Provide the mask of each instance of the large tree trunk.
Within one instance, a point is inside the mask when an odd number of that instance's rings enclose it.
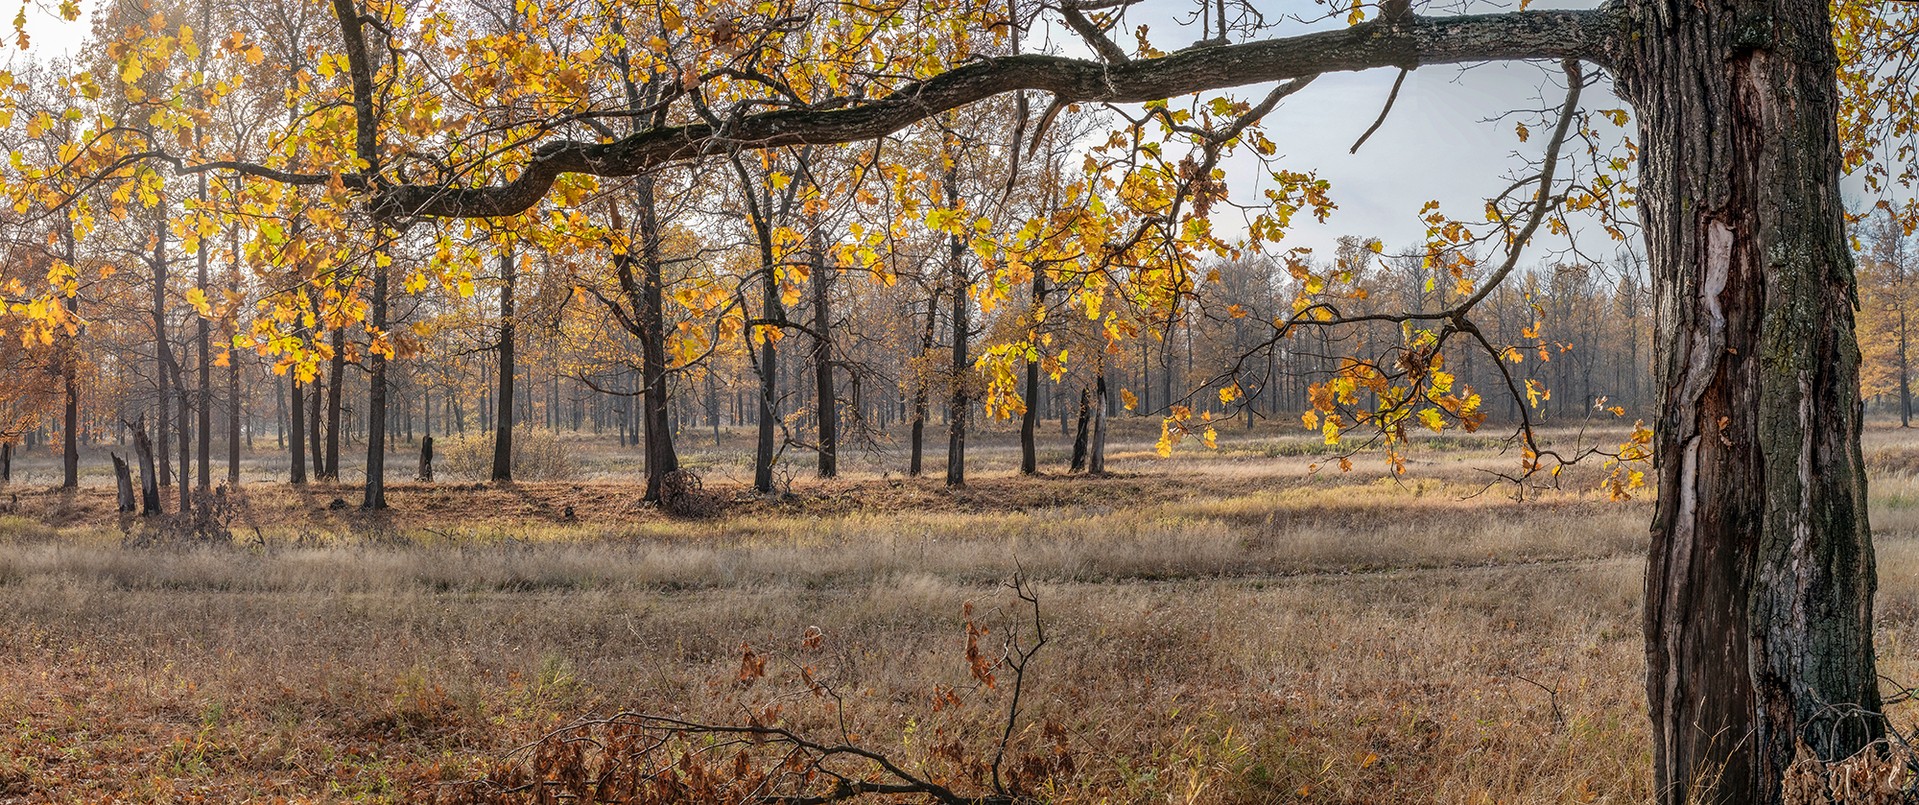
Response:
[[[516,315],[514,293],[518,270],[513,252],[507,249],[500,254],[499,263],[502,280],[499,305],[500,315],[499,341],[497,346],[498,362],[498,410],[510,412],[514,407],[515,349],[516,338],[515,327]],[[510,415],[499,418],[495,430],[491,479],[495,483],[512,481],[512,451],[513,419]]]
[[[1883,734],[1872,640],[1874,557],[1866,516],[1857,349],[1853,328],[1854,270],[1843,225],[1836,124],[1835,58],[1824,0],[1769,0],[1726,5],[1673,0],[1642,0],[1625,10],[1634,29],[1619,75],[1622,93],[1637,106],[1643,149],[1640,197],[1658,302],[1663,409],[1656,428],[1660,486],[1646,586],[1646,641],[1657,794],[1663,802],[1775,803],[1799,741],[1825,761],[1846,757]]]
[[[832,342],[830,337],[831,317],[829,294],[832,269],[826,261],[820,233],[814,232],[812,245],[813,347],[812,361],[815,374],[816,398],[816,415],[818,434],[818,475],[822,478],[833,478],[837,476],[838,419],[837,394],[834,383]]]

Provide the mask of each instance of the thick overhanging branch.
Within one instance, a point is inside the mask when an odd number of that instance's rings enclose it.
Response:
[[[1611,7],[1583,11],[1531,11],[1481,15],[1372,21],[1344,29],[1250,43],[1197,48],[1162,57],[1119,64],[1042,55],[1019,55],[979,60],[907,86],[883,98],[834,109],[788,109],[745,116],[729,122],[651,128],[609,143],[558,141],[541,146],[517,178],[503,184],[471,187],[414,184],[382,185],[372,199],[375,214],[434,217],[496,217],[516,214],[538,204],[558,177],[571,173],[610,177],[634,176],[663,165],[737,148],[755,149],[868,141],[896,132],[929,117],[1009,92],[1028,90],[1051,93],[1060,103],[1153,101],[1196,92],[1293,79],[1320,73],[1380,68],[1530,59],[1577,59],[1607,65],[1618,24]]]

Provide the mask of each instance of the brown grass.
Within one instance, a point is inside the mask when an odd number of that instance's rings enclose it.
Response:
[[[1040,724],[1064,728],[1075,768],[1044,792],[1052,802],[1419,802],[1641,802],[1649,798],[1638,605],[1647,508],[1561,490],[1524,504],[1480,491],[1460,469],[1498,460],[1481,451],[1426,452],[1408,480],[1303,472],[1311,459],[1253,451],[1124,464],[1127,475],[1095,480],[984,475],[966,492],[868,474],[837,483],[796,483],[794,500],[763,501],[716,482],[738,505],[716,520],[676,520],[634,506],[635,488],[603,481],[490,488],[402,485],[391,494],[398,513],[373,518],[325,505],[351,490],[251,487],[232,549],[130,550],[102,493],[22,492],[0,533],[0,802],[405,801],[475,774],[516,747],[579,717],[633,709],[736,720],[740,647],[789,648],[810,625],[828,635],[820,669],[845,693],[861,742],[930,769],[933,724],[983,748],[1004,693],[969,689],[960,606],[1005,601],[998,584],[1019,567],[1040,581],[1052,641],[1036,663],[1024,741],[1039,741]],[[1888,676],[1919,680],[1914,638],[1919,622],[1919,482],[1884,458],[1903,448],[1884,442],[1872,513],[1881,535],[1881,658]],[[968,689],[966,712],[935,714],[931,693],[944,684]],[[803,705],[793,705],[795,723],[817,724]]]

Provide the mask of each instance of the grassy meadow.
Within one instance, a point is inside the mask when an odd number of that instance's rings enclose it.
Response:
[[[394,486],[387,515],[359,514],[356,488],[266,484],[275,455],[252,455],[230,509],[231,545],[128,546],[157,526],[118,517],[98,469],[78,493],[52,491],[53,456],[29,454],[0,507],[0,802],[452,802],[474,793],[471,782],[526,763],[540,737],[585,718],[632,710],[718,724],[775,716],[796,729],[853,741],[969,793],[983,792],[982,764],[1006,723],[1010,668],[989,688],[968,669],[968,620],[990,661],[1010,634],[1031,640],[1032,618],[1004,584],[1019,572],[1037,588],[1047,642],[1028,667],[1010,749],[1043,801],[1070,803],[1644,802],[1649,796],[1639,603],[1648,502],[1611,503],[1594,493],[1599,470],[1578,468],[1521,502],[1482,469],[1510,470],[1518,461],[1482,439],[1425,444],[1400,479],[1365,457],[1348,473],[1312,466],[1327,456],[1290,431],[1263,429],[1157,460],[1146,431],[1120,433],[1108,478],[1011,475],[1018,454],[1004,433],[976,442],[970,487],[948,492],[937,478],[900,478],[896,454],[859,453],[845,479],[811,480],[809,455],[792,456],[790,497],[770,501],[744,493],[746,434],[686,434],[681,443],[724,513],[679,519],[636,505],[637,450],[573,443],[577,479],[487,486],[459,480]],[[1881,670],[1892,680],[1919,680],[1919,437],[1879,428],[1867,435],[1881,575]],[[1058,468],[1065,452],[1055,432],[1042,459]],[[764,679],[742,672],[753,656],[771,660]],[[808,695],[799,668],[834,694]]]

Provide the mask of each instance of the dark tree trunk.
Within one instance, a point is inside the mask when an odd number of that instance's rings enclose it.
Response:
[[[156,465],[156,451],[145,425],[145,420],[143,416],[132,425],[135,449],[141,472],[141,491],[140,512],[142,516],[162,514],[162,504]]]
[[[775,437],[778,414],[777,399],[778,366],[776,345],[773,337],[764,337],[759,345],[760,356],[757,367],[760,382],[758,414],[758,426],[755,465],[755,489],[763,494],[773,491],[772,463],[776,448]],[[761,269],[764,274],[762,287],[761,318],[769,322],[782,320],[784,316],[780,301],[779,283],[774,266],[770,223],[767,219],[771,205],[770,193],[763,193],[761,211],[755,222],[756,236],[761,254]],[[746,328],[750,335],[754,328]]]
[[[290,414],[289,428],[291,432],[290,447],[290,465],[289,482],[293,484],[303,484],[307,481],[305,424],[306,412],[305,395],[296,371],[289,371],[290,401],[288,407]]]
[[[1039,416],[1039,388],[1040,366],[1036,359],[1031,358],[1026,362],[1023,394],[1025,407],[1021,431],[1021,474],[1032,475],[1037,473],[1037,431]],[[1039,330],[1043,321],[1046,290],[1044,270],[1036,266],[1032,269],[1034,273],[1031,286],[1032,299],[1031,328],[1032,349],[1036,352],[1039,348]]]
[[[178,482],[176,486],[181,513],[191,510],[192,486],[187,478],[192,461],[192,432],[193,424],[187,376],[183,362],[188,349],[184,344],[180,350],[179,361],[173,361],[179,426],[179,467]]]
[[[1088,456],[1089,420],[1091,409],[1089,389],[1081,389],[1076,430],[1070,468],[1071,472],[1078,473],[1085,469]]]
[[[238,487],[240,480],[241,413],[244,408],[239,385],[239,363],[235,355],[229,354],[228,359],[227,385],[228,409],[227,481],[230,486]]]
[[[969,325],[967,300],[969,284],[963,258],[966,243],[956,234],[949,236],[949,279],[953,296],[951,311],[952,332],[951,375],[951,398],[949,416],[949,447],[947,455],[946,482],[947,487],[963,487],[965,483],[965,448],[967,417],[970,401],[967,384]],[[949,167],[946,173],[946,192],[949,208],[958,209],[957,171]]]
[[[210,461],[211,449],[211,345],[210,322],[205,316],[198,316],[196,337],[198,362],[197,417],[198,434],[196,476],[197,489],[206,490],[211,487]],[[204,296],[208,289],[209,244],[204,236],[197,245],[196,285]],[[206,204],[208,196],[207,174],[203,173],[198,176],[198,192],[201,203]],[[196,126],[196,140],[200,136]],[[204,10],[211,6],[202,6],[204,19]]]
[[[62,464],[63,475],[62,488],[77,489],[79,482],[79,395],[78,372],[79,355],[77,347],[65,363],[63,377],[65,395]],[[69,311],[77,316],[77,300],[70,298],[68,302]]]
[[[811,357],[815,375],[818,440],[818,475],[822,478],[833,478],[837,476],[838,419],[837,396],[834,379],[829,295],[832,270],[825,258],[821,235],[817,231],[813,235],[812,263],[813,321],[813,353]]]
[[[171,418],[168,408],[170,384],[170,349],[165,326],[165,293],[168,271],[167,256],[165,245],[167,235],[164,210],[157,211],[153,234],[152,266],[154,275],[152,290],[152,314],[155,335],[156,407],[158,411],[157,482],[163,487],[171,482],[171,470],[168,447]]]
[[[1643,150],[1640,193],[1663,337],[1657,362],[1664,403],[1656,430],[1660,489],[1646,587],[1646,641],[1656,789],[1663,802],[1774,803],[1799,741],[1825,761],[1850,756],[1884,733],[1872,641],[1874,557],[1866,515],[1852,261],[1844,228],[1836,124],[1835,59],[1826,3],[1819,0],[1769,0],[1723,5],[1670,0],[1641,0],[1624,10],[1633,28],[1619,72],[1621,93],[1637,106]]]
[[[1093,422],[1092,429],[1093,433],[1089,450],[1087,470],[1089,474],[1100,475],[1105,473],[1105,458],[1107,411],[1109,397],[1103,361],[1095,365],[1096,378]]]
[[[515,329],[516,314],[514,294],[518,270],[515,257],[511,249],[500,254],[499,263],[502,280],[500,295],[500,325],[497,349],[498,359],[498,383],[497,410],[511,412],[515,403],[514,379],[516,374],[515,353],[516,336]],[[498,418],[495,429],[491,480],[495,482],[507,482],[512,480],[512,453],[513,419],[510,415]]]
[[[632,269],[633,258],[622,254],[621,280],[637,313],[642,351],[642,380],[644,391],[641,401],[645,423],[646,485],[644,500],[664,503],[669,476],[679,471],[670,413],[664,297],[664,264],[660,250],[661,239],[653,177],[646,175],[635,179],[636,214],[640,249],[637,284]]]
[[[388,508],[384,493],[384,470],[387,430],[388,359],[386,351],[368,348],[370,367],[366,422],[367,444],[366,476],[362,509],[376,511]],[[388,326],[388,268],[376,261],[373,274],[370,324],[372,331],[384,336]]]
[[[307,396],[306,433],[298,437],[308,439],[308,454],[311,461],[313,480],[325,480],[324,446],[322,436],[322,425],[323,387],[315,388],[309,385]]]
[[[434,438],[428,434],[422,438],[420,442],[421,446],[419,460],[417,479],[423,482],[434,482],[434,476]]]
[[[912,398],[909,477],[920,477],[923,473],[923,451],[925,427],[928,415],[929,401],[929,386],[928,377],[937,322],[940,297],[939,288],[935,286],[930,294],[925,324],[922,330],[913,381],[914,387]]]
[[[325,405],[326,409],[324,454],[317,474],[321,479],[337,482],[339,478],[339,456],[345,368],[345,330],[336,327],[331,334],[331,345],[333,350],[326,387]]]
[[[129,469],[127,462],[116,453],[110,452],[110,457],[113,467],[117,493],[117,511],[123,514],[132,513],[136,510],[137,506]]]

